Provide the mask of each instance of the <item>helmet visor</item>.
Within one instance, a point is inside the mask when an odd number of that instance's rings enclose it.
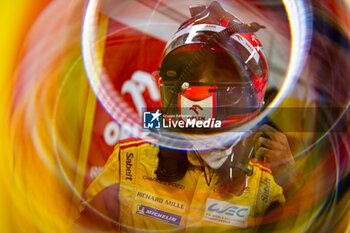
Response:
[[[176,118],[175,116],[181,120],[193,119],[205,121],[211,119],[223,121],[224,125],[223,126],[236,124],[244,121],[259,110],[258,96],[255,88],[251,84],[243,85],[213,85],[209,83],[189,83],[189,87],[180,93],[175,93],[172,88],[172,86],[162,85],[161,90],[163,108],[166,112],[165,113]]]
[[[248,70],[243,69],[244,64],[239,58],[222,50],[221,48],[213,47],[200,56],[198,56],[199,50],[193,51],[186,51],[173,53],[164,60],[160,68],[160,75],[162,78],[163,83],[174,82],[183,77],[183,81],[196,83],[197,82],[203,82],[219,84],[240,85],[248,85],[252,80],[252,74],[248,73]],[[201,47],[202,45],[185,46],[184,49],[195,49],[192,47]]]

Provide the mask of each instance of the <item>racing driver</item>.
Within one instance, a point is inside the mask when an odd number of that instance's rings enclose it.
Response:
[[[255,232],[266,212],[283,204],[302,184],[286,136],[265,123],[252,133],[238,136],[230,131],[217,140],[194,143],[192,149],[186,151],[160,147],[155,144],[134,138],[124,140],[117,144],[103,171],[85,191],[86,203],[75,226],[83,227],[84,232],[234,232]],[[192,115],[197,120],[217,119],[222,122],[221,129],[231,129],[242,124],[257,115],[263,105],[268,73],[268,68],[262,45],[254,33],[264,27],[256,23],[245,24],[222,8],[220,4],[214,1],[208,7],[201,5],[190,7],[191,18],[183,23],[166,46],[159,69],[159,82],[164,116]],[[202,134],[204,129],[193,130]]]

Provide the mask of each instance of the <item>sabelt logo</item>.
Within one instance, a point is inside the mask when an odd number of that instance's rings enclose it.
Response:
[[[264,202],[268,201],[269,194],[270,192],[271,182],[269,178],[265,177],[264,182],[265,180],[265,187],[263,189],[263,194],[261,196],[261,200],[266,201]]]
[[[131,168],[132,170],[133,162],[134,154],[132,153],[127,152],[126,157],[126,168],[125,179],[130,180],[132,181],[133,177],[132,178],[132,173]]]
[[[206,204],[206,208],[204,216],[204,220],[226,225],[231,225],[241,227],[246,227],[248,223],[248,219],[250,210],[250,206],[245,206],[233,204],[229,202],[221,201],[209,198],[208,197]]]

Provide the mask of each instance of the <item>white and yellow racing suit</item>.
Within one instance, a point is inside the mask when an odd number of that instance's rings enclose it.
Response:
[[[240,196],[234,194],[216,192],[215,185],[218,178],[215,173],[209,187],[206,181],[205,175],[197,158],[188,153],[189,167],[184,177],[176,182],[162,182],[157,179],[155,172],[157,168],[159,147],[137,139],[129,139],[119,143],[107,162],[103,171],[88,188],[84,194],[88,203],[98,196],[103,197],[99,207],[93,206],[96,212],[110,221],[104,221],[110,225],[114,232],[158,232],[237,232],[248,232],[255,231],[268,207],[275,203],[283,204],[285,200],[281,187],[276,184],[269,168],[265,166],[266,164],[255,161],[251,161],[249,166],[253,171],[252,175],[246,177],[247,187]],[[89,219],[90,223],[97,219]]]

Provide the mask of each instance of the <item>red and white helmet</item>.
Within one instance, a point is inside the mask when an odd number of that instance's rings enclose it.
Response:
[[[268,76],[268,68],[262,45],[254,33],[263,27],[256,23],[245,24],[223,9],[219,3],[214,1],[207,7],[200,5],[189,7],[192,17],[181,25],[166,46],[159,70],[160,82],[163,110],[165,114],[193,116],[198,119],[205,120],[209,118],[223,121],[222,126],[235,126],[250,119],[258,113],[263,103]]]

